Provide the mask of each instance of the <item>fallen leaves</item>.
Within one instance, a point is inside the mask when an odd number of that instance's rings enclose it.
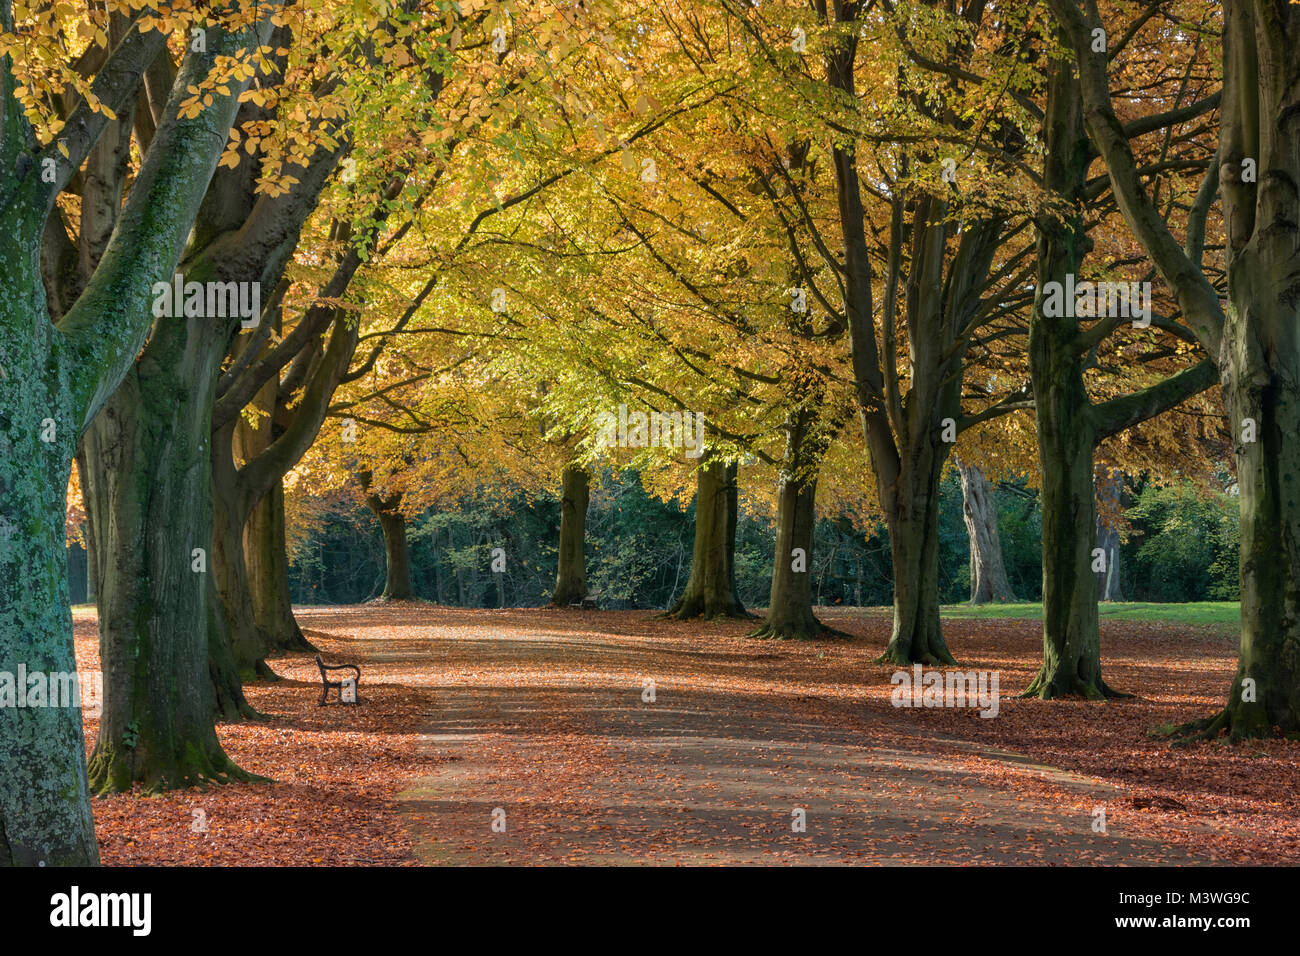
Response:
[[[1106,703],[1013,699],[1038,667],[1039,625],[1031,621],[952,621],[944,626],[963,668],[1000,671],[1003,699],[996,719],[980,719],[973,709],[892,707],[889,666],[873,664],[889,636],[888,614],[837,607],[823,616],[853,640],[761,645],[744,637],[749,622],[665,622],[640,612],[457,609],[389,604],[300,611],[300,621],[328,659],[356,660],[364,670],[364,705],[317,707],[319,678],[308,654],[271,661],[285,680],[249,686],[249,701],[271,720],[219,726],[222,743],[239,766],[277,781],[172,793],[151,799],[132,793],[93,801],[102,856],[106,864],[263,865],[409,865],[426,863],[746,863],[750,862],[1049,863],[1223,862],[1252,864],[1300,862],[1300,744],[1261,740],[1241,749],[1208,742],[1177,749],[1145,732],[1154,725],[1180,723],[1214,710],[1235,668],[1232,644],[1219,635],[1163,624],[1103,623],[1106,680],[1139,699]],[[97,667],[93,618],[76,623],[80,667]],[[791,807],[808,810],[808,832],[791,833]],[[1091,832],[1093,812],[1104,806],[1109,834]],[[506,811],[506,833],[489,828],[495,809]],[[641,700],[644,678],[655,680],[656,702]]]

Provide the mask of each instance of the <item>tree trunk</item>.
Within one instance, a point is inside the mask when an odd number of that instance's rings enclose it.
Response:
[[[793,412],[787,422],[787,443],[778,488],[777,534],[768,613],[763,625],[749,636],[760,638],[791,639],[812,639],[822,634],[824,628],[813,612],[811,568],[814,550],[816,473],[824,448],[825,435],[814,435],[815,415],[807,406]]]
[[[269,651],[314,653],[318,649],[306,639],[294,616],[290,593],[283,481],[276,483],[271,492],[254,508],[244,531],[244,549],[256,625],[266,647]]]
[[[1254,24],[1245,4],[1230,4],[1225,14],[1225,127],[1222,180],[1229,249],[1228,305],[1220,363],[1224,397],[1235,442],[1240,509],[1241,632],[1238,668],[1224,711],[1203,724],[1208,737],[1226,730],[1233,739],[1300,733],[1300,507],[1300,442],[1295,434],[1300,417],[1300,285],[1300,245],[1298,241],[1300,162],[1300,67],[1294,54],[1300,39],[1300,18],[1292,8],[1285,30],[1278,21]],[[1243,157],[1257,160],[1259,181],[1247,184],[1241,174]],[[1227,116],[1229,105],[1234,111],[1250,109],[1257,122],[1244,115]]]
[[[1120,564],[1121,560],[1119,531],[1099,517],[1096,540],[1098,549],[1102,550],[1103,570],[1097,572],[1097,601],[1102,602],[1123,602],[1123,597],[1120,576],[1121,569]]]
[[[55,409],[41,383],[42,368],[21,352],[3,355],[6,374],[0,388],[0,672],[16,675],[21,664],[27,673],[76,674],[64,529],[67,484],[76,443],[76,426],[65,419],[66,438],[46,446],[39,439],[42,421]],[[11,704],[0,708],[0,865],[97,865],[98,853],[88,795],[81,711],[79,707],[18,707]],[[11,254],[10,244],[0,237],[0,258],[16,267],[35,256]],[[13,294],[15,275],[4,278],[5,293]],[[38,286],[34,268],[28,279]]]
[[[1219,359],[1224,398],[1235,443],[1240,509],[1241,632],[1238,668],[1224,711],[1202,725],[1207,737],[1227,731],[1233,740],[1283,733],[1300,734],[1300,488],[1300,444],[1295,435],[1300,416],[1300,306],[1297,283],[1300,272],[1300,185],[1300,64],[1295,53],[1300,40],[1300,17],[1294,7],[1285,13],[1233,2],[1224,9],[1224,126],[1221,143],[1221,183],[1228,250],[1228,305]],[[1256,178],[1242,175],[1247,158],[1257,164]]]
[[[97,596],[99,592],[99,582],[104,572],[97,562],[99,553],[95,539],[93,522],[90,516],[90,509],[87,503],[84,530],[86,561],[86,603],[97,604]],[[83,493],[83,500],[86,495],[88,463],[85,458],[84,443],[79,447],[74,463],[79,475],[79,483]]]
[[[32,161],[35,137],[14,94],[16,84],[7,57],[0,64],[0,338],[6,344],[0,386],[0,548],[0,671],[69,675],[76,674],[65,548],[66,491],[80,436],[133,365],[150,329],[151,284],[172,274],[215,166],[244,84],[232,83],[198,119],[179,118],[179,95],[171,98],[101,260],[81,293],[56,325],[52,323],[39,265],[42,240],[52,205],[108,122],[102,116],[75,114],[68,126],[85,134],[70,138],[53,180],[36,176]],[[95,865],[99,858],[90,808],[81,709],[74,700],[67,706],[0,706],[0,865]],[[107,106],[124,114],[136,97],[139,77],[162,48],[163,37],[136,32],[117,45],[95,82]],[[269,29],[233,36],[210,29],[206,53],[189,53],[174,92],[203,81],[217,56],[229,56],[248,43],[265,42]],[[0,23],[13,30],[9,2],[1,2]]]
[[[1045,700],[1069,695],[1097,699],[1115,695],[1101,678],[1100,647],[1096,579],[1092,569],[1095,526],[1093,475],[1094,438],[1080,375],[1071,374],[1052,376],[1046,369],[1035,377],[1036,416],[1042,469],[1040,497],[1042,516],[1044,661],[1041,669],[1025,693]],[[1061,355],[1049,355],[1041,340],[1056,333],[1031,327],[1031,360],[1039,367],[1064,360]],[[1044,325],[1058,325],[1054,318]]]
[[[257,628],[243,545],[243,521],[232,453],[233,425],[226,425],[212,433],[212,463],[213,523],[211,565],[222,619],[222,631],[229,638],[230,650],[229,662],[225,655],[211,663],[217,678],[216,690],[218,702],[230,697],[232,690],[241,683],[263,678],[277,679],[265,660],[267,649]],[[233,661],[234,673],[228,670]]]
[[[212,522],[207,491],[209,417],[215,373],[214,357],[225,353],[223,335],[211,322],[159,324],[143,356],[86,433],[85,499],[103,574],[97,601],[105,697],[97,741],[89,765],[89,784],[95,793],[124,792],[141,782],[148,793],[249,777],[230,761],[218,742],[213,724],[214,703],[207,665],[207,553]]]
[[[706,619],[748,616],[736,593],[734,573],[734,552],[738,505],[736,464],[709,460],[698,468],[694,541],[690,574],[683,593],[664,616],[680,620],[702,616]]]
[[[1118,520],[1115,516],[1116,510],[1122,506],[1124,495],[1124,481],[1122,472],[1117,469],[1108,476],[1103,469],[1101,479],[1094,478],[1099,503],[1108,504],[1107,508],[1098,507],[1098,516],[1096,534],[1096,547],[1102,551],[1102,569],[1096,572],[1098,602],[1119,602],[1123,600],[1120,576],[1120,541]]]
[[[956,663],[942,635],[939,611],[939,484],[947,446],[922,435],[905,461],[895,484],[884,488],[882,494],[889,534],[894,582],[894,616],[891,638],[881,661],[902,665],[917,663],[936,665]]]
[[[306,640],[293,614],[289,590],[283,483],[282,479],[275,482],[269,492],[253,507],[243,530],[243,545],[255,625],[266,653],[285,651],[313,652],[317,649]],[[256,395],[250,405],[257,413],[251,418],[242,415],[237,419],[233,442],[234,452],[246,462],[266,450],[279,432],[278,416],[284,413],[278,404],[279,380],[273,377]],[[236,355],[243,351],[237,347]]]
[[[1016,600],[1006,575],[998,529],[997,509],[992,486],[979,467],[958,461],[963,497],[963,514],[970,541],[970,557],[971,605],[978,605],[993,602],[1011,602]]]
[[[375,494],[366,495],[366,503],[379,521],[384,539],[386,560],[385,585],[381,598],[385,600],[411,600],[416,597],[411,583],[410,561],[405,517],[400,509],[401,496],[400,492],[385,499]]]
[[[1044,661],[1024,695],[1049,699],[1071,695],[1097,699],[1115,695],[1102,679],[1096,581],[1092,566],[1096,525],[1093,477],[1093,458],[1097,437],[1082,374],[1082,359],[1074,345],[1079,331],[1077,319],[1069,315],[1046,317],[1043,310],[1044,288],[1048,282],[1065,282],[1066,274],[1076,274],[1083,261],[1088,242],[1081,214],[1076,212],[1063,222],[1050,214],[1039,216],[1037,293],[1030,324],[1029,345],[1041,473]],[[1052,69],[1048,89],[1046,185],[1071,199],[1082,195],[1089,157],[1078,88],[1071,63],[1058,60]]]
[[[561,522],[556,586],[550,604],[563,607],[582,601],[587,595],[585,557],[585,524],[589,501],[589,475],[582,467],[566,466],[562,474]]]
[[[815,509],[816,479],[804,482],[785,476],[779,485],[776,550],[767,616],[762,626],[750,636],[761,638],[790,639],[812,639],[820,635],[824,628],[813,612],[811,594],[811,574],[808,567],[813,551],[813,540],[816,515]]]

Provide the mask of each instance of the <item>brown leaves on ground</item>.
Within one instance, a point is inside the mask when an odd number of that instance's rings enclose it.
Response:
[[[354,662],[362,666],[361,707],[318,706],[319,676],[309,654],[272,661],[285,680],[248,686],[249,701],[272,719],[219,726],[221,741],[238,766],[276,780],[145,797],[131,793],[93,801],[105,864],[342,865],[447,862],[709,861],[722,862],[1167,862],[1294,863],[1300,860],[1300,744],[1282,740],[1172,747],[1148,730],[1208,715],[1219,707],[1235,666],[1235,642],[1211,630],[1132,622],[1103,623],[1103,670],[1109,684],[1139,699],[1109,702],[1015,700],[1037,670],[1042,641],[1036,621],[946,621],[946,640],[964,669],[1000,671],[999,716],[981,719],[976,709],[896,709],[890,702],[892,666],[874,664],[890,633],[887,613],[834,608],[821,616],[853,639],[789,643],[748,640],[752,622],[665,622],[645,612],[493,611],[390,604],[300,611],[300,620],[329,663]],[[98,667],[93,617],[77,615],[78,665]],[[807,806],[823,832],[804,843],[790,836],[790,806]],[[491,833],[486,814],[503,800],[512,814],[509,840]],[[1114,839],[1089,831],[1097,807],[1104,807]],[[656,704],[641,701],[645,678],[656,681]],[[87,746],[92,746],[97,722],[87,719]]]

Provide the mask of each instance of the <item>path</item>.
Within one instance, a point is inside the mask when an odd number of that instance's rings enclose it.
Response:
[[[735,638],[736,628],[661,624],[638,616],[531,612],[458,612],[451,627],[444,608],[413,611],[404,635],[415,620],[429,619],[428,651],[443,684],[434,688],[426,746],[452,758],[399,796],[418,856],[427,863],[881,864],[1204,862],[1179,849],[1127,834],[1121,823],[1109,821],[1106,834],[1094,833],[1092,811],[1116,793],[1109,785],[967,742],[918,734],[889,707],[859,701],[861,687],[804,677],[823,656],[842,657],[846,645],[811,646],[752,642]],[[1014,782],[1032,775],[1052,794],[1024,796]],[[382,633],[354,637],[380,657]],[[653,703],[644,681],[654,680]]]

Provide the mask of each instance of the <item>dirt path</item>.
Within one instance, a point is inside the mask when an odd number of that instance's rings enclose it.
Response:
[[[429,653],[446,683],[435,689],[426,746],[449,760],[398,796],[419,859],[432,864],[562,863],[717,864],[769,863],[1051,864],[1200,863],[1211,861],[1131,832],[1115,817],[1116,787],[978,744],[914,731],[896,710],[855,700],[856,689],[803,676],[826,656],[842,658],[845,645],[825,651],[736,639],[731,629],[643,622],[639,617],[508,612],[460,612],[454,628],[430,610]],[[1109,808],[1106,834],[1094,832],[1094,809]],[[1016,785],[1032,776],[1032,789]]]

